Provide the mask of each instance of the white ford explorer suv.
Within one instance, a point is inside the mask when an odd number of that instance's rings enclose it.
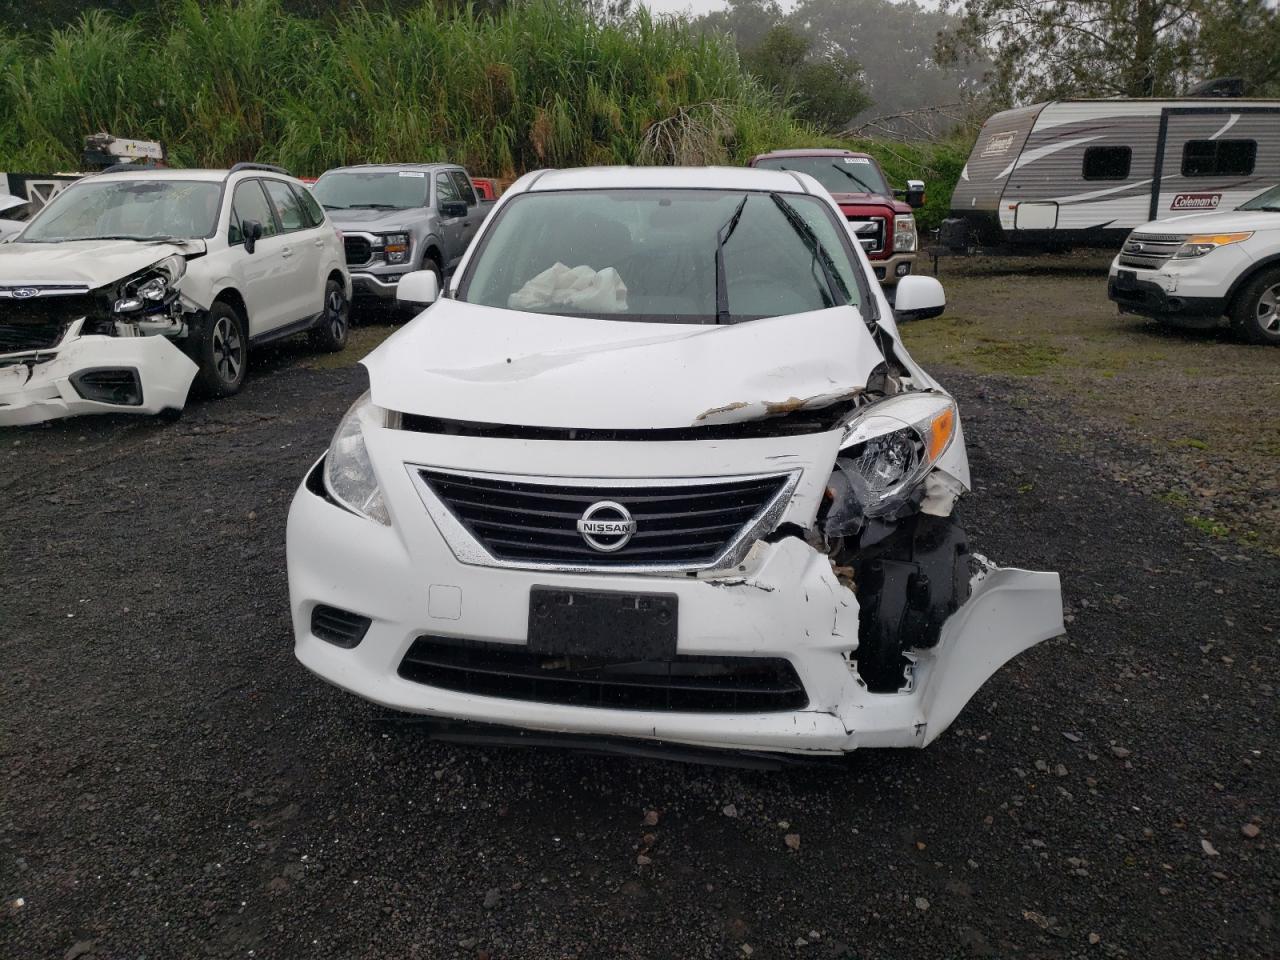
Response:
[[[1148,223],[1132,231],[1111,266],[1107,293],[1123,312],[1146,315],[1173,326],[1200,328],[1216,327],[1225,314],[1240,337],[1252,343],[1280,345],[1280,186],[1274,187],[1231,211],[1180,216]]]
[[[444,296],[364,359],[372,390],[354,403],[294,498],[288,521],[288,569],[297,658],[319,677],[379,704],[434,717],[449,736],[591,737],[600,746],[841,754],[858,747],[923,747],[944,731],[983,682],[1009,658],[1064,629],[1058,575],[997,568],[972,551],[951,509],[970,477],[956,403],[908,354],[869,264],[830,195],[808,175],[757,169],[604,168],[529,173],[505,194],[469,249]],[[908,276],[897,288],[898,315],[937,315],[945,303],[936,279]],[[400,298],[421,303],[437,300],[435,274],[419,271],[400,281]]]
[[[321,349],[340,350],[347,340],[350,289],[341,240],[306,187],[278,168],[240,163],[228,171],[131,168],[90,176],[61,191],[12,241],[0,244],[0,426],[32,423],[84,413],[174,413],[182,410],[194,379],[207,394],[224,397],[240,390],[253,346],[306,330]]]

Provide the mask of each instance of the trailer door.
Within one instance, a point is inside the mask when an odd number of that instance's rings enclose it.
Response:
[[[1169,107],[1162,111],[1157,151],[1157,163],[1150,208],[1150,219],[1155,220],[1186,214],[1230,209],[1280,181],[1280,107],[1224,106]]]

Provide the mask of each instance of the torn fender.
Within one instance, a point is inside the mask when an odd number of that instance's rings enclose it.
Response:
[[[172,342],[163,336],[113,337],[92,335],[65,339],[58,348],[21,357],[6,357],[0,369],[0,426],[28,425],[70,416],[92,413],[121,413],[153,415],[168,409],[182,410],[198,366]],[[72,379],[81,372],[103,370],[135,370],[142,390],[141,403],[127,405],[86,399],[77,389]]]

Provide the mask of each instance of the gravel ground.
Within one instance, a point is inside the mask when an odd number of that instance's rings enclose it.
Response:
[[[295,485],[364,381],[354,366],[314,368],[303,349],[284,350],[235,400],[194,405],[178,425],[101,418],[0,434],[0,849],[0,958],[334,958],[805,957],[856,960],[968,957],[1275,958],[1280,877],[1276,736],[1280,561],[1189,527],[1178,508],[1115,481],[1111,464],[1135,454],[1100,431],[1070,448],[1049,441],[1075,423],[1065,400],[1023,405],[1018,382],[953,371],[946,378],[962,403],[977,489],[963,508],[972,543],[998,562],[1062,571],[1070,633],[1015,660],[984,687],[948,733],[924,752],[864,752],[840,767],[757,772],[560,752],[452,747],[307,675],[292,658],[284,562],[285,513]]]

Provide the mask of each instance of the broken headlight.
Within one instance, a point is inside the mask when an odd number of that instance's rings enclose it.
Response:
[[[150,312],[168,301],[176,290],[176,285],[186,271],[186,259],[179,255],[171,255],[120,284],[120,297],[114,302],[114,312],[127,314],[143,311]]]
[[[334,434],[325,460],[324,481],[326,489],[333,498],[353,512],[385,525],[390,526],[390,518],[365,445],[363,430],[365,426],[381,426],[385,424],[386,412],[372,403],[367,391],[347,411]]]
[[[912,499],[913,493],[948,449],[955,435],[958,421],[956,406],[952,398],[936,393],[900,394],[861,409],[848,423],[828,489],[830,503],[824,522],[825,533],[844,535],[858,530],[865,518],[887,515]]]

